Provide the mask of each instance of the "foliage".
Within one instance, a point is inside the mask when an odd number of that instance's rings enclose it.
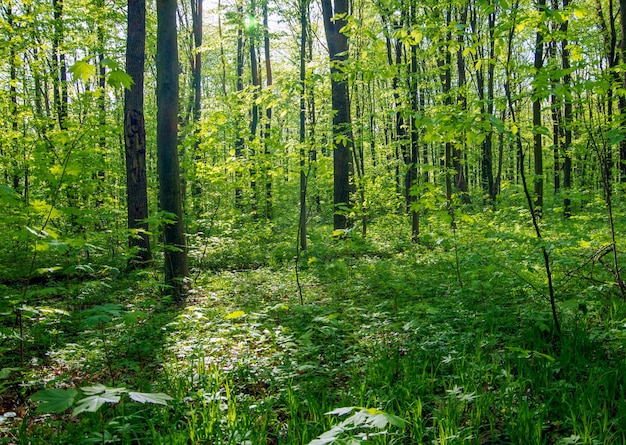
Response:
[[[545,296],[540,254],[528,228],[523,207],[459,215],[456,239],[452,238],[447,225],[433,218],[422,245],[403,244],[394,224],[373,225],[367,241],[357,237],[334,240],[329,227],[311,232],[312,243],[302,262],[301,275],[305,304],[301,306],[289,260],[278,264],[266,248],[264,264],[247,269],[220,269],[198,274],[195,289],[183,306],[164,306],[150,296],[158,290],[149,271],[137,272],[99,287],[88,281],[77,283],[70,292],[85,301],[77,312],[67,305],[69,298],[58,299],[46,325],[61,330],[46,349],[26,349],[37,369],[25,365],[4,373],[5,397],[14,397],[21,409],[8,411],[0,427],[7,437],[74,443],[77,436],[89,441],[172,443],[360,443],[425,443],[449,441],[532,443],[575,443],[622,441],[626,407],[620,388],[626,372],[622,348],[626,305],[613,297],[612,275],[587,260],[608,240],[600,212],[588,220],[563,220],[545,233],[553,258],[563,334],[557,342]],[[454,242],[460,253],[461,286],[454,278]],[[206,262],[224,255],[218,250],[206,252]],[[42,342],[33,325],[27,325],[35,344]],[[265,244],[281,246],[280,231]],[[259,254],[250,249],[248,262]],[[71,421],[70,408],[77,416]]]
[[[225,2],[204,12],[203,44],[195,47],[193,2],[179,2],[180,97],[178,151],[182,170],[168,178],[182,185],[191,290],[180,302],[163,297],[161,269],[168,255],[182,246],[163,246],[162,231],[179,218],[157,207],[156,113],[154,52],[157,21],[152,7],[147,10],[145,109],[149,229],[126,228],[123,91],[134,83],[120,63],[127,16],[124,1],[8,1],[0,7],[0,262],[0,443],[153,443],[157,444],[430,443],[626,443],[625,288],[621,274],[624,259],[626,157],[623,31],[626,12],[607,2],[551,2],[539,11],[532,1],[464,2],[353,1],[349,13],[338,18],[350,45],[330,75],[327,48],[320,44],[321,16],[312,2]],[[332,80],[345,79],[350,95],[353,139],[338,138],[352,145],[351,199],[339,206],[350,227],[333,233],[334,154]],[[541,159],[544,168],[528,176],[529,185],[545,184],[541,219],[532,220],[520,179]],[[151,236],[154,262],[130,271],[128,238]],[[296,250],[301,178],[307,181],[307,250]],[[544,63],[533,65],[530,54],[543,44]],[[534,124],[530,103],[538,104],[542,125]],[[542,271],[549,263],[554,294]],[[268,5],[268,30],[260,18]],[[200,110],[196,108],[196,87],[200,85]],[[303,80],[297,64],[303,50]],[[538,137],[543,150],[530,152]]]

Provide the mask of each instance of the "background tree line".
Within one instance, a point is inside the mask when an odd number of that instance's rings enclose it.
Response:
[[[187,261],[185,236],[208,233],[217,214],[223,231],[240,221],[298,224],[300,248],[306,248],[306,221],[333,221],[335,235],[356,228],[366,237],[368,222],[388,213],[404,213],[417,243],[428,214],[443,209],[454,224],[454,209],[462,204],[496,208],[523,200],[519,186],[526,172],[536,218],[550,209],[566,217],[580,213],[598,190],[607,202],[626,179],[626,142],[623,129],[626,112],[626,5],[611,1],[495,1],[337,0],[276,2],[267,0],[157,2],[156,9],[151,3],[98,0],[4,0],[0,12],[1,65],[0,200],[3,210],[3,243],[13,260],[6,269],[59,268],[73,255],[106,254],[127,259],[133,267],[149,264],[157,251],[176,263]],[[178,43],[159,53],[160,38],[169,29]],[[166,70],[179,92],[158,85]],[[168,272],[173,279],[189,274],[182,264]],[[45,252],[61,254],[60,260],[34,259]],[[169,22],[158,21],[155,10],[168,11]],[[167,89],[171,95],[158,106],[156,97]],[[169,111],[169,128],[156,123]],[[178,193],[179,204],[167,200]]]

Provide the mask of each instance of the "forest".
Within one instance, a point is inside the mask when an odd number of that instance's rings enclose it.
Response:
[[[626,444],[626,208],[626,0],[137,0],[0,0],[0,444],[521,444]]]

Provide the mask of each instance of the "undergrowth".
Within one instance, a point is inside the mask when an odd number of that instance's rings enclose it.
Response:
[[[293,268],[294,247],[280,229],[267,225],[250,232],[233,229],[222,237],[197,237],[194,244],[195,288],[179,307],[159,299],[153,271],[128,274],[111,267],[73,278],[32,285],[25,300],[20,300],[21,333],[13,310],[3,310],[2,321],[0,390],[2,394],[1,443],[301,444],[344,443],[418,444],[563,444],[626,443],[626,365],[624,354],[626,308],[595,254],[608,242],[598,219],[559,220],[544,229],[554,268],[562,334],[555,333],[547,300],[539,250],[523,220],[524,209],[488,210],[471,216],[460,214],[456,238],[437,217],[424,220],[421,244],[411,245],[391,221],[374,221],[366,241],[352,234],[341,240],[331,239],[327,226],[314,230],[300,265],[304,304],[300,304]],[[3,308],[10,309],[13,300],[22,298],[18,286],[4,285]],[[67,405],[42,411],[42,397],[62,394]]]

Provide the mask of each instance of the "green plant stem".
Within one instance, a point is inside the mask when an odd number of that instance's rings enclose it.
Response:
[[[539,216],[534,207],[532,198],[529,191],[524,168],[524,154],[520,130],[516,134],[516,142],[518,151],[521,179],[524,192],[531,215],[532,223],[538,240],[542,242],[542,236],[538,220]],[[555,295],[550,264],[549,254],[544,244],[541,247],[545,270],[548,281],[549,300],[555,328],[558,335],[561,336],[561,329],[556,306]],[[510,76],[510,64],[512,52],[513,31],[514,25],[509,35],[507,59],[505,68],[506,72],[506,79],[504,87],[512,123],[517,126],[517,121],[509,84]]]
[[[302,286],[300,280],[299,269],[299,265],[301,253],[300,242],[302,234],[303,219],[306,218],[305,212],[299,211],[299,220],[297,232],[296,243],[295,273],[296,279],[296,283],[300,300],[301,305],[304,305]],[[307,193],[308,185],[308,181],[312,166],[312,162],[309,160],[307,172],[304,176],[304,181],[303,196],[306,197]]]

